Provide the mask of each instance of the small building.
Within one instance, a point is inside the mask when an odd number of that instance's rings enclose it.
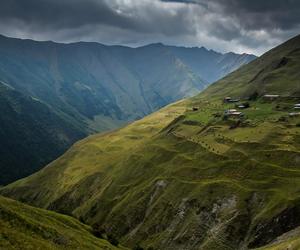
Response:
[[[240,99],[232,99],[228,102],[233,103],[235,103],[240,101]]]
[[[243,113],[238,111],[235,109],[230,109],[225,111],[224,112],[224,116],[227,117],[242,117],[244,114]]]
[[[224,113],[226,114],[230,114],[238,111],[235,109],[228,109],[227,111],[226,109]]]
[[[294,107],[294,109],[300,109],[300,104],[295,104]]]
[[[263,96],[264,99],[269,100],[274,100],[279,98],[281,96],[277,95],[271,94],[267,94]]]
[[[223,101],[225,102],[229,102],[231,99],[231,97],[225,97]]]
[[[289,113],[290,118],[291,117],[295,117],[300,116],[300,112],[291,112],[293,113]]]
[[[223,101],[225,103],[233,103],[238,102],[241,100],[239,99],[232,99],[232,98],[228,96],[224,98]]]
[[[235,105],[235,108],[242,109],[246,109],[250,107],[250,103],[248,102],[242,102],[244,103],[239,103]]]
[[[229,114],[231,115],[229,116],[241,116],[244,114],[241,112],[234,112]]]
[[[250,105],[247,101],[247,103],[236,104],[236,106],[235,107],[239,109],[246,109],[250,107]]]

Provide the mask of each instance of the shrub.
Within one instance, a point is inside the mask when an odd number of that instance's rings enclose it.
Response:
[[[95,237],[100,238],[104,238],[105,233],[105,229],[104,229],[100,226],[97,224],[96,224],[92,226],[92,233]]]
[[[133,250],[145,250],[139,245],[137,245],[133,247]]]
[[[119,241],[112,235],[108,235],[107,238],[107,239],[112,245],[117,246],[119,245]]]
[[[248,102],[247,102],[243,103],[243,104],[245,108],[249,108],[250,107],[250,103]]]
[[[256,91],[250,95],[249,98],[250,101],[254,101],[257,100],[257,99],[259,95],[257,91]]]
[[[85,223],[85,221],[83,217],[81,216],[80,215],[79,220],[81,223]]]

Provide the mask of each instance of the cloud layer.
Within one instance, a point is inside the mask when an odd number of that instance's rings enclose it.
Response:
[[[52,40],[62,42],[85,41],[95,41],[108,44],[120,44],[132,46],[137,46],[153,42],[161,42],[174,45],[195,46],[203,46],[220,51],[230,51],[260,54],[287,39],[300,33],[300,0],[274,0],[270,1],[252,0],[168,0],[25,0],[5,0],[0,9],[0,33],[10,36],[24,38],[30,38],[40,40]]]

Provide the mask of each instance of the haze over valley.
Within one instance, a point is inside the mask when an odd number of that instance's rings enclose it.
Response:
[[[122,46],[107,46],[96,43],[83,43],[65,44],[8,38],[1,36],[0,41],[0,79],[2,100],[3,104],[0,116],[3,131],[1,136],[2,146],[0,150],[2,161],[0,165],[1,178],[0,183],[4,184],[26,176],[41,168],[64,152],[74,142],[90,134],[118,128],[129,122],[140,118],[168,104],[186,97],[193,96],[211,83],[254,59],[254,55],[229,53],[223,54],[203,48],[190,48],[166,46],[162,44],[153,44],[135,49]]]

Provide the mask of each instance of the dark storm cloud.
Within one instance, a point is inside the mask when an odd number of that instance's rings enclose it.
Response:
[[[161,0],[164,2],[173,2],[191,4],[198,4],[202,6],[206,6],[209,12],[217,14],[215,16],[232,18],[238,26],[248,31],[255,30],[263,30],[270,31],[275,29],[280,30],[291,30],[295,28],[299,28],[300,20],[300,0],[221,0],[212,0],[208,1],[202,0]],[[227,39],[235,35],[230,27],[227,26],[226,23],[219,22],[212,22],[213,29],[216,29],[216,34]],[[238,31],[236,35],[240,34]],[[214,24],[218,23],[218,25]]]
[[[100,0],[2,0],[0,11],[0,33],[12,36],[42,40],[53,40],[65,42],[82,40],[95,41],[112,44],[139,45],[151,42],[162,42],[179,45],[198,46],[202,45],[222,51],[253,52],[259,54],[300,32],[300,1],[292,0],[214,0]]]
[[[241,25],[247,29],[261,29],[259,28],[268,29],[272,28],[285,29],[291,29],[299,25],[300,21],[300,1],[296,0],[276,0],[268,1],[254,0],[250,1],[244,0],[233,0],[223,1],[219,0],[215,1],[222,7],[224,15],[225,14],[233,15],[235,17],[240,21]]]
[[[242,47],[247,47],[258,53],[260,53],[282,42],[287,39],[300,33],[300,1],[296,0],[272,0],[268,1],[256,0],[212,0],[208,1],[200,0],[181,0],[162,0],[165,2],[182,2],[195,5],[206,6],[208,12],[212,14],[214,18],[209,21],[206,30],[213,36],[219,39],[230,42],[234,41]]]
[[[107,25],[124,29],[142,32],[160,32],[168,34],[186,32],[190,32],[189,28],[181,24],[180,20],[184,19],[184,13],[177,11],[176,16],[170,15],[153,8],[141,10],[139,7],[147,7],[149,4],[135,4],[129,3],[128,9],[125,4],[118,4],[119,1],[89,0],[7,0],[1,4],[0,13],[0,22],[18,21],[34,28],[49,29],[69,29],[81,27],[87,25]],[[173,24],[173,29],[169,29]],[[159,25],[156,24],[158,20]]]
[[[110,25],[135,29],[138,29],[139,24],[130,18],[120,15],[114,10],[104,1],[88,0],[31,0],[8,0],[4,3],[1,3],[0,14],[0,20],[3,22],[16,20],[35,27],[54,29],[75,28],[86,25],[91,25],[100,23]]]

